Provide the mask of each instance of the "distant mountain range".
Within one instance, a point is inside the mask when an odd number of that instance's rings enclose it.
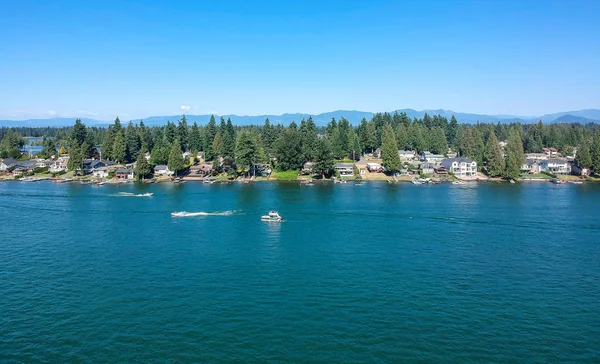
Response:
[[[545,123],[581,123],[600,122],[600,109],[591,109],[548,114],[537,117],[506,115],[490,115],[454,112],[454,111],[441,109],[431,110],[398,109],[389,112],[406,113],[409,118],[422,118],[424,114],[446,116],[449,120],[453,114],[460,123],[493,122],[509,123],[513,122],[528,123],[533,123],[541,120]],[[292,114],[247,116],[239,115],[222,115],[225,119],[230,118],[235,125],[262,125],[267,117],[272,124],[282,124],[287,125],[293,121],[299,123],[302,119],[306,119],[311,116],[317,125],[324,126],[334,117],[337,121],[343,116],[354,125],[358,125],[363,118],[370,119],[375,113],[351,110],[339,110],[318,114],[310,114],[298,113]],[[72,126],[76,117],[69,118],[32,119],[26,120],[0,120],[0,126],[9,127],[50,127]],[[147,126],[163,125],[170,121],[178,121],[182,115],[172,115],[170,116],[152,116],[142,119]],[[189,124],[197,123],[204,126],[209,120],[211,115],[186,115]],[[113,121],[104,121],[86,118],[80,118],[88,126],[108,126]],[[218,121],[221,116],[214,115]],[[133,119],[137,123],[141,119]],[[122,119],[123,124],[129,122]]]

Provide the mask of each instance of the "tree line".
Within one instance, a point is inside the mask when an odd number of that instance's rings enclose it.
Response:
[[[401,149],[446,154],[450,148],[462,156],[475,160],[489,175],[516,178],[526,152],[542,152],[543,147],[554,147],[564,154],[570,156],[577,147],[577,162],[582,167],[600,170],[600,128],[594,124],[544,124],[496,123],[459,124],[454,115],[448,120],[445,116],[425,114],[423,118],[410,118],[404,113],[377,113],[370,120],[364,119],[355,127],[346,118],[332,119],[326,126],[317,126],[311,117],[285,126],[272,124],[267,118],[262,126],[234,126],[230,119],[210,117],[206,125],[188,124],[185,114],[175,122],[168,121],[166,125],[148,127],[143,122],[122,124],[118,117],[108,128],[87,127],[78,119],[72,127],[60,128],[0,128],[0,156],[16,156],[22,145],[21,136],[44,136],[42,156],[49,156],[58,148],[68,149],[75,169],[87,158],[102,158],[124,163],[139,162],[146,153],[151,153],[148,166],[141,162],[150,175],[151,165],[167,164],[175,171],[186,169],[186,163],[181,156],[183,151],[203,152],[207,161],[213,161],[213,167],[218,171],[246,173],[253,163],[274,163],[278,170],[298,170],[307,161],[314,162],[313,171],[325,175],[332,173],[334,160],[357,159],[363,154],[381,150],[384,167],[391,172],[401,169],[397,151]],[[508,142],[503,151],[500,147],[499,140]]]

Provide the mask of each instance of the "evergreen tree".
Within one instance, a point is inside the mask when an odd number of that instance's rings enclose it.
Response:
[[[174,123],[172,123],[168,121],[164,131],[164,139],[167,145],[171,146],[174,142],[177,137],[177,129]]]
[[[487,140],[486,153],[485,157],[488,175],[494,177],[501,176],[504,171],[504,166],[505,164],[499,144],[495,134],[493,130],[492,130]]]
[[[221,133],[222,132],[218,131],[215,136],[213,140],[212,146],[212,150],[213,150],[215,154],[214,157],[223,156],[221,153],[223,149],[223,142],[222,138]]]
[[[508,142],[505,149],[505,177],[515,180],[519,178],[520,172],[520,168],[524,160],[524,156],[523,145],[522,140],[517,130],[513,128],[509,133]]]
[[[315,163],[313,166],[313,172],[319,174],[324,178],[328,175],[332,173],[334,164],[333,161],[334,160],[329,141],[326,137],[323,139],[318,141],[317,146],[317,151],[315,159]]]
[[[332,152],[334,156],[334,158],[341,159],[346,157],[346,151],[344,148],[341,136],[341,132],[339,127],[335,125],[331,130],[329,137],[330,143],[332,148]]]
[[[410,142],[411,148],[415,150],[419,153],[426,151],[428,144],[423,131],[424,127],[421,124],[417,123],[412,125],[409,129],[408,133],[408,137]]]
[[[168,163],[169,156],[170,150],[165,144],[163,140],[159,140],[157,144],[154,147],[152,151],[150,156],[150,160],[152,165],[164,165]]]
[[[144,149],[142,149],[138,152],[136,162],[135,172],[138,177],[139,178],[143,179],[150,176],[152,171],[152,167],[151,166],[146,159],[145,154],[146,153]]]
[[[593,163],[593,159],[590,150],[588,139],[587,137],[583,137],[581,142],[577,151],[575,159],[575,163],[581,168],[588,168],[592,167]]]
[[[185,168],[185,161],[184,161],[181,149],[181,144],[177,138],[172,145],[169,155],[168,162],[168,168],[176,173],[183,171]]]
[[[304,160],[303,161],[301,138],[299,133],[295,127],[295,123],[291,123],[289,127],[284,130],[275,143],[276,148],[275,149],[278,166],[279,171],[295,170],[302,167]]]
[[[398,152],[397,142],[395,136],[393,128],[390,124],[385,124],[382,134],[382,157],[383,165],[388,173],[393,173],[399,171],[402,167]]]
[[[113,125],[110,125],[105,135],[104,141],[101,147],[101,150],[103,159],[110,160],[114,160],[113,153],[113,147],[115,139],[115,129]]]
[[[458,123],[457,120],[453,114],[450,121],[450,122],[447,127],[447,131],[446,134],[448,142],[448,144],[454,147],[458,146],[457,145],[457,137],[459,129]]]
[[[187,120],[185,115],[184,114],[179,122],[177,129],[177,137],[180,141],[182,149],[182,151],[186,151],[187,150],[189,146],[188,133],[188,127]]]
[[[264,148],[266,149],[266,152],[271,153],[273,149],[273,143],[275,142],[276,138],[274,127],[271,124],[268,118],[267,118],[262,129],[262,140],[264,144]]]
[[[112,151],[111,155],[117,163],[121,163],[125,162],[127,157],[127,147],[125,139],[122,130],[116,133],[113,146],[112,147]]]
[[[308,161],[313,160],[316,156],[318,144],[318,139],[316,126],[310,116],[307,121],[303,120],[302,119],[299,130],[301,135],[302,148],[303,154],[304,159]]]
[[[364,145],[365,149],[369,149],[372,153],[376,148],[378,144],[378,135],[375,123],[372,119],[367,125],[366,132],[366,144]]]
[[[259,149],[257,143],[257,141],[250,131],[245,130],[237,134],[235,154],[235,161],[238,166],[244,166],[245,169],[247,166],[249,171],[250,166],[256,162],[259,157]]]
[[[21,155],[21,149],[24,145],[23,138],[19,134],[12,130],[8,130],[0,144],[0,158],[11,158],[18,159]]]
[[[74,144],[69,150],[69,158],[67,163],[67,167],[70,171],[74,171],[76,175],[79,174],[83,167],[84,157],[82,147],[76,144]]]
[[[204,137],[205,155],[205,160],[213,160],[217,156],[221,149],[214,150],[213,145],[215,137],[217,133],[217,128],[215,118],[212,114],[210,120],[205,129]]]
[[[199,127],[198,126],[196,122],[195,121],[191,128],[191,131],[189,135],[189,147],[191,151],[196,152],[201,151],[202,149],[202,140]]]
[[[432,153],[445,155],[448,150],[448,146],[447,141],[444,130],[440,127],[434,127],[429,134],[431,135],[430,142],[430,148],[429,148]]]
[[[86,127],[82,122],[80,119],[76,119],[75,124],[72,130],[71,135],[71,139],[73,144],[78,144],[76,145],[81,146],[87,139],[87,131]]]
[[[461,129],[459,140],[459,149],[461,156],[473,159],[473,160],[477,160],[477,145],[470,126],[466,126]]]
[[[130,120],[125,132],[125,136],[127,155],[127,161],[132,161],[137,155],[141,147],[140,137],[137,129]]]
[[[235,155],[235,142],[236,144],[235,135],[235,131],[233,127],[230,119],[228,119],[227,123],[224,123],[223,118],[221,120],[224,127],[220,128],[220,132],[222,141],[221,150],[221,155],[224,157],[228,157],[233,158]]]
[[[597,127],[593,137],[592,148],[591,147],[592,166],[596,175],[600,174],[600,128]]]
[[[411,149],[409,143],[408,130],[401,118],[401,121],[397,127],[395,131],[395,134],[398,145],[398,149],[400,150]]]
[[[41,155],[45,158],[49,158],[53,155],[56,155],[57,151],[56,150],[56,145],[53,139],[49,138],[44,138],[43,141],[43,149]]]

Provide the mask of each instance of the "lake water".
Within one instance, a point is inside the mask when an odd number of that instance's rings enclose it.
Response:
[[[416,186],[407,184],[332,185],[300,186],[294,183],[146,185],[98,186],[69,184],[2,182],[0,186],[0,362],[202,362],[392,362],[407,361],[452,362],[599,362],[600,354],[600,185],[492,184]],[[287,220],[282,224],[261,222],[259,217],[274,208]],[[220,213],[173,219],[173,211]],[[130,195],[153,192],[152,198]]]

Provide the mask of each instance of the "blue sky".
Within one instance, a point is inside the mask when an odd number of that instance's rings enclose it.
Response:
[[[535,116],[552,112],[600,107],[600,1],[499,1],[386,1],[382,0],[222,1],[60,1],[0,0],[0,119],[15,119],[76,116],[109,120],[118,115],[124,120],[154,115],[219,113],[249,115],[303,112],[314,113],[343,109],[382,111],[404,108],[425,109],[442,108],[465,112]]]

